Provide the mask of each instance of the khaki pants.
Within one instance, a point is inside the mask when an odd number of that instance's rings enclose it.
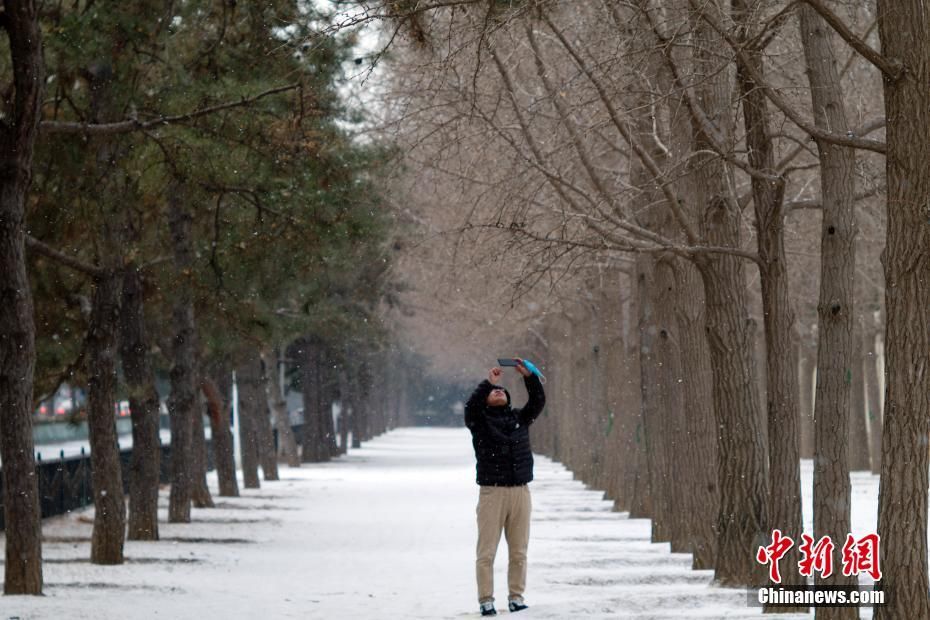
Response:
[[[509,553],[508,578],[509,597],[522,597],[525,589],[531,506],[530,492],[527,485],[508,487],[481,486],[477,508],[478,536],[476,570],[479,602],[493,601],[493,565],[502,529],[507,542]]]

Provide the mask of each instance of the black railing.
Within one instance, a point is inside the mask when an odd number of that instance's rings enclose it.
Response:
[[[92,504],[93,496],[90,455],[82,453],[80,456],[57,459],[52,461],[42,460],[37,462],[36,469],[42,518],[63,514]],[[170,445],[162,445],[160,461],[160,482],[169,483],[171,450]],[[120,460],[124,493],[128,493],[129,488],[131,449],[120,451]],[[0,530],[4,529],[2,478],[0,476]],[[214,467],[213,451],[207,440],[207,468],[211,471]]]

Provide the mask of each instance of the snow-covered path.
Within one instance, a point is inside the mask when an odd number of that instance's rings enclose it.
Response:
[[[162,541],[154,543],[127,542],[127,564],[111,568],[88,563],[91,510],[45,521],[46,597],[0,597],[0,619],[79,618],[243,618],[477,618],[474,566],[476,487],[469,434],[465,429],[398,429],[331,463],[281,470],[282,479],[233,499],[217,497],[218,509],[195,510],[192,525],[160,524]],[[761,618],[761,609],[747,607],[746,592],[709,586],[712,572],[690,570],[690,556],[669,553],[667,545],[649,543],[649,522],[613,513],[600,492],[587,490],[560,465],[537,456],[526,600],[532,608],[520,613],[521,620],[583,618]],[[506,546],[502,539],[496,570],[497,600],[506,604]],[[163,520],[166,516],[167,489],[162,489]]]

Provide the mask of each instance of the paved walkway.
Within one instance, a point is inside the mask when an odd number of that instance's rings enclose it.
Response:
[[[194,511],[191,525],[161,524],[162,541],[154,543],[127,542],[125,565],[106,567],[88,563],[92,510],[50,519],[44,523],[46,597],[0,597],[0,619],[127,618],[253,619],[258,618],[478,618],[474,580],[475,506],[477,499],[470,440],[466,429],[398,429],[333,462],[296,469],[281,468],[282,481],[265,483],[261,490],[244,491],[241,498],[217,498],[218,508]],[[520,613],[521,620],[584,618],[761,618],[761,609],[747,607],[745,591],[711,587],[711,572],[690,570],[690,556],[670,553],[667,545],[649,543],[649,522],[614,513],[600,492],[587,490],[560,465],[537,456],[536,479],[531,485],[534,505],[530,547],[527,601],[532,608]],[[506,549],[502,540],[496,567],[497,601],[506,601]],[[167,489],[162,490],[162,518],[166,519]]]

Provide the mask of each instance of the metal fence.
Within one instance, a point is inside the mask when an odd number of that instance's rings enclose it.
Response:
[[[76,457],[60,458],[52,461],[42,460],[37,462],[36,469],[42,518],[63,514],[90,505],[93,501],[90,454],[85,454],[82,449],[82,454]],[[171,445],[161,445],[160,480],[163,484],[169,482],[171,452]],[[120,451],[120,460],[124,493],[129,491],[131,448]],[[0,530],[4,529],[3,495],[2,478],[0,476]],[[209,471],[214,468],[213,450],[207,440],[207,466]]]

